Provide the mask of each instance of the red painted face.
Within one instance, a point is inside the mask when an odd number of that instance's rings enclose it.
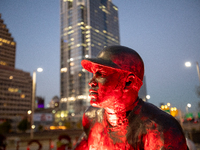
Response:
[[[119,101],[123,94],[123,88],[125,85],[125,81],[124,83],[125,77],[125,72],[124,74],[122,70],[121,72],[117,70],[101,66],[97,65],[93,65],[91,69],[93,74],[93,78],[91,80],[89,84],[91,88],[89,91],[90,92],[89,96],[91,97],[91,101],[90,102],[92,106],[97,107],[103,107],[103,108],[107,107],[109,108],[113,106],[120,105]]]

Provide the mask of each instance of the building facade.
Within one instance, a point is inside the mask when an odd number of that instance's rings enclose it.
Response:
[[[61,35],[60,36],[61,43],[60,52],[60,93],[61,101],[60,105],[61,109],[67,110],[69,113],[78,114],[82,113],[89,104],[88,91],[88,84],[91,74],[84,70],[81,65],[81,60],[85,58],[91,57],[95,57],[104,47],[112,45],[119,45],[120,42],[119,35],[118,8],[113,4],[111,0],[60,0],[60,18],[61,22],[60,31]]]
[[[20,120],[23,116],[27,114],[27,111],[31,109],[32,84],[32,79],[30,75],[30,73],[25,72],[21,70],[15,69],[15,59],[16,47],[16,43],[9,32],[9,31],[4,23],[3,19],[1,19],[1,13],[0,16],[0,121],[11,120],[15,122],[17,122],[17,120]]]
[[[146,80],[146,76],[144,76],[143,80],[143,84],[140,89],[139,94],[138,92],[139,98],[140,98],[144,101],[148,101],[147,93]]]

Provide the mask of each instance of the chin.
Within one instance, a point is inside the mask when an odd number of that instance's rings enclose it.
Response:
[[[109,101],[100,101],[94,100],[90,100],[90,102],[91,106],[101,108],[107,108],[111,107],[113,103],[109,103]]]
[[[107,107],[105,105],[105,102],[99,102],[99,101],[95,99],[96,100],[90,100],[90,102],[91,106],[96,107],[103,108]]]

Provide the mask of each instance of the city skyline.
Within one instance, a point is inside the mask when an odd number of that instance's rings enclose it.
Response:
[[[120,40],[121,45],[127,46],[133,48],[140,54],[144,61],[145,65],[145,71],[147,88],[147,92],[151,97],[149,101],[157,106],[164,101],[165,105],[169,101],[173,106],[185,111],[186,104],[190,102],[193,106],[188,111],[195,111],[200,99],[195,93],[195,87],[199,86],[199,82],[195,62],[200,62],[200,49],[199,45],[200,37],[200,8],[200,1],[195,1],[189,2],[185,0],[180,2],[174,1],[153,1],[149,2],[145,1],[140,2],[136,1],[126,1],[114,0],[112,1],[118,8],[119,12]],[[59,36],[59,1],[54,2],[26,1],[25,0],[18,2],[8,0],[0,2],[0,12],[4,21],[17,44],[16,57],[16,68],[21,69],[32,74],[33,70],[41,67],[45,70],[37,76],[37,96],[45,97],[46,105],[55,95],[59,95],[59,51],[60,47]],[[187,68],[183,65],[187,61],[193,62],[193,67]]]

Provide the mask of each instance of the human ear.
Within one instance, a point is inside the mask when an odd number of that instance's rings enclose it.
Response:
[[[125,84],[125,89],[129,89],[133,87],[135,82],[135,75],[131,74],[127,77]]]

